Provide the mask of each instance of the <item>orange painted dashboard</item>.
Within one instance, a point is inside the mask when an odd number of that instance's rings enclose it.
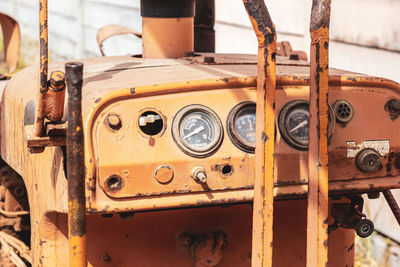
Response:
[[[87,116],[86,131],[87,193],[90,213],[104,212],[157,209],[203,205],[237,203],[251,201],[254,180],[255,78],[251,76],[241,76],[213,79],[193,80],[137,86],[111,91],[96,100]],[[399,98],[399,85],[386,80],[331,70],[329,102],[331,106],[329,129],[330,134],[329,159],[330,194],[343,194],[381,190],[390,186],[399,179],[400,165],[400,136],[394,131],[397,123],[396,102]],[[275,196],[279,198],[294,198],[303,197],[307,191],[308,95],[307,66],[292,66],[283,64],[278,75],[276,126]],[[229,66],[224,65],[223,72],[228,72]],[[196,65],[197,71],[206,70]],[[240,66],[231,66],[236,71]]]

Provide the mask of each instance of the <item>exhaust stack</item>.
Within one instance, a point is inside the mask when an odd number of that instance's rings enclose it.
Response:
[[[179,58],[184,56],[186,52],[193,52],[194,42],[194,24],[195,4],[195,0],[141,0],[142,34],[143,58]]]

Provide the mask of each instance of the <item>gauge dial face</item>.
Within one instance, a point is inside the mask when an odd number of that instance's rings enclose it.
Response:
[[[190,105],[180,110],[176,115],[173,122],[172,133],[175,141],[183,152],[195,157],[205,157],[216,151],[222,140],[223,134],[222,125],[216,113],[207,107],[200,105]]]
[[[297,149],[302,150],[307,150],[309,142],[309,105],[308,101],[302,100],[295,100],[286,104],[282,109],[279,115],[278,125],[281,135],[286,142],[291,146]],[[329,107],[328,122],[328,126],[329,138],[333,135],[335,127],[335,115],[330,104]]]
[[[287,117],[285,122],[285,126],[288,131],[289,135],[298,142],[305,145],[308,145],[309,135],[309,111],[299,107],[290,112],[289,113]]]
[[[228,117],[228,122],[227,120],[228,128],[228,132],[230,137],[232,141],[237,147],[246,152],[254,153],[255,147],[256,121],[256,104],[253,102],[244,102],[235,106],[231,111]]]
[[[207,114],[203,112],[199,111],[195,111],[186,115],[181,121],[180,130],[180,135],[182,138],[184,145],[190,149],[199,150],[203,150],[209,147],[215,140],[216,135],[215,125],[211,117]]]
[[[307,101],[303,100],[294,100],[285,105],[282,109],[279,115],[278,125],[281,135],[286,142],[291,146],[297,149],[302,150],[307,150],[309,141],[309,105]]]

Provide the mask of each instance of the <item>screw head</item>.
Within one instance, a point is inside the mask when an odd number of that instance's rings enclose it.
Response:
[[[209,56],[205,56],[207,57],[204,57],[204,63],[211,64],[215,63],[215,61],[214,57]]]
[[[107,118],[107,123],[108,125],[111,129],[116,130],[120,129],[122,125],[121,121],[118,115],[116,114],[109,114]]]
[[[103,254],[101,257],[101,258],[103,262],[107,262],[107,263],[111,261],[111,257],[107,254]]]

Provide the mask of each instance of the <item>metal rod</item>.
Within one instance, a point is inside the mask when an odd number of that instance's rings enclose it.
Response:
[[[44,130],[45,107],[44,96],[48,89],[48,23],[47,0],[39,0],[39,24],[40,36],[39,34],[40,42],[40,63],[39,84],[40,92],[39,90],[38,108],[36,117],[35,128],[34,136],[43,136]]]
[[[328,90],[329,74],[328,65],[329,43],[329,29],[331,0],[313,0],[310,25],[311,46],[310,49],[310,103],[309,126],[309,141],[308,164],[309,173],[308,190],[307,225],[307,267],[322,266],[326,267],[328,260],[328,188]]]
[[[258,40],[258,60],[257,83],[257,100],[256,157],[256,162],[253,213],[252,266],[272,266],[273,240],[273,205],[274,197],[273,193],[274,181],[274,154],[275,132],[275,97],[276,75],[276,34],[275,27],[270,16],[267,8],[263,0],[243,0],[245,7]]]
[[[70,266],[79,267],[87,265],[86,254],[86,218],[85,195],[84,158],[84,143],[81,102],[82,97],[81,93],[82,89],[83,69],[83,64],[79,62],[74,62],[65,64],[68,90],[68,117],[67,140],[67,165],[68,187],[68,215],[69,237],[69,252]]]
[[[390,190],[386,190],[382,192],[388,204],[392,211],[392,212],[396,219],[400,227],[400,209],[395,199]]]

